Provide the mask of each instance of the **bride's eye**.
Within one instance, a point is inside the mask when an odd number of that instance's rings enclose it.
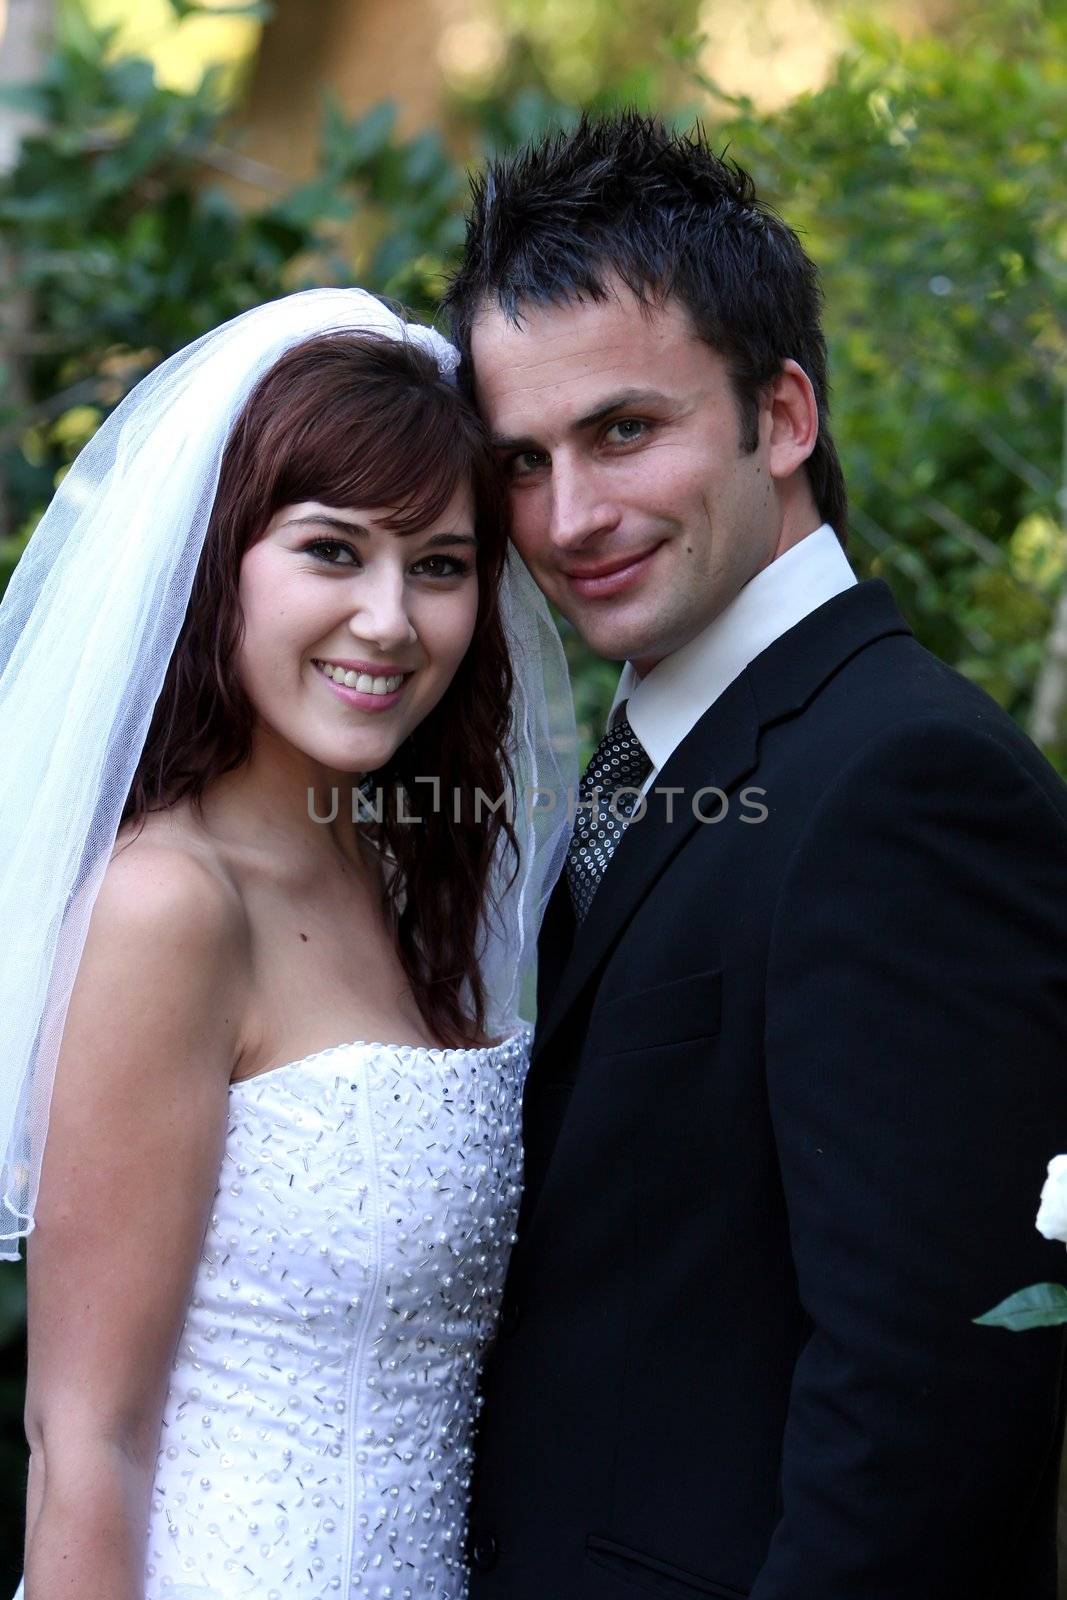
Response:
[[[441,555],[425,557],[413,565],[412,569],[417,575],[435,578],[456,578],[466,576],[471,570],[470,563],[458,557]]]
[[[358,558],[349,546],[337,540],[329,539],[320,539],[311,542],[304,547],[304,553],[312,555],[314,559],[328,565],[341,566],[358,564]],[[336,559],[336,551],[353,558],[351,562]]]

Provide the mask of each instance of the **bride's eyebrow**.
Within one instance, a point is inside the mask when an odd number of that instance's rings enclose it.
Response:
[[[365,525],[323,513],[294,518],[280,525],[284,529],[303,526],[335,529],[346,534],[367,537],[369,532]],[[442,531],[420,542],[426,547],[443,547],[461,545],[476,547],[478,542],[474,535],[463,532],[450,532]]]
[[[288,520],[280,526],[286,528],[306,526],[332,528],[349,535],[367,536],[369,531],[363,524],[323,514],[312,514]]]

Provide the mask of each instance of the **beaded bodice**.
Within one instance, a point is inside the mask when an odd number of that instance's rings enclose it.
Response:
[[[445,1050],[360,1043],[340,1045],[232,1086],[229,1126],[219,1188],[166,1400],[147,1547],[146,1600],[326,1600],[342,1594],[360,1600],[461,1600],[467,1591],[463,1553],[479,1362],[498,1309],[520,1192],[519,1103],[530,1040],[525,1030],[485,1050]]]

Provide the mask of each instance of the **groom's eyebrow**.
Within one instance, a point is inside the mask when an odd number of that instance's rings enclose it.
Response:
[[[659,391],[648,389],[638,389],[630,388],[611,396],[592,410],[576,420],[571,426],[576,430],[583,430],[599,423],[615,413],[641,407],[669,403],[669,397]]]
[[[608,397],[591,410],[570,423],[568,431],[581,432],[595,426],[615,414],[642,407],[669,405],[673,403],[671,397],[658,390],[629,388]],[[491,442],[497,450],[519,451],[538,447],[538,441],[532,436],[507,436],[494,434]]]

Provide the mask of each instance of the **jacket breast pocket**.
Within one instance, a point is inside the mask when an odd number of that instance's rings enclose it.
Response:
[[[712,1596],[720,1600],[746,1600],[748,1590],[741,1590],[676,1567],[655,1557],[631,1549],[607,1538],[591,1535],[586,1539],[586,1558],[588,1562],[615,1576],[629,1587],[668,1599],[683,1600],[687,1597]]]
[[[707,970],[686,975],[651,988],[638,990],[602,1001],[596,1006],[591,1021],[591,1035],[595,1035],[598,1055],[617,1056],[696,1042],[717,1035],[720,1027],[722,974],[720,970]]]

